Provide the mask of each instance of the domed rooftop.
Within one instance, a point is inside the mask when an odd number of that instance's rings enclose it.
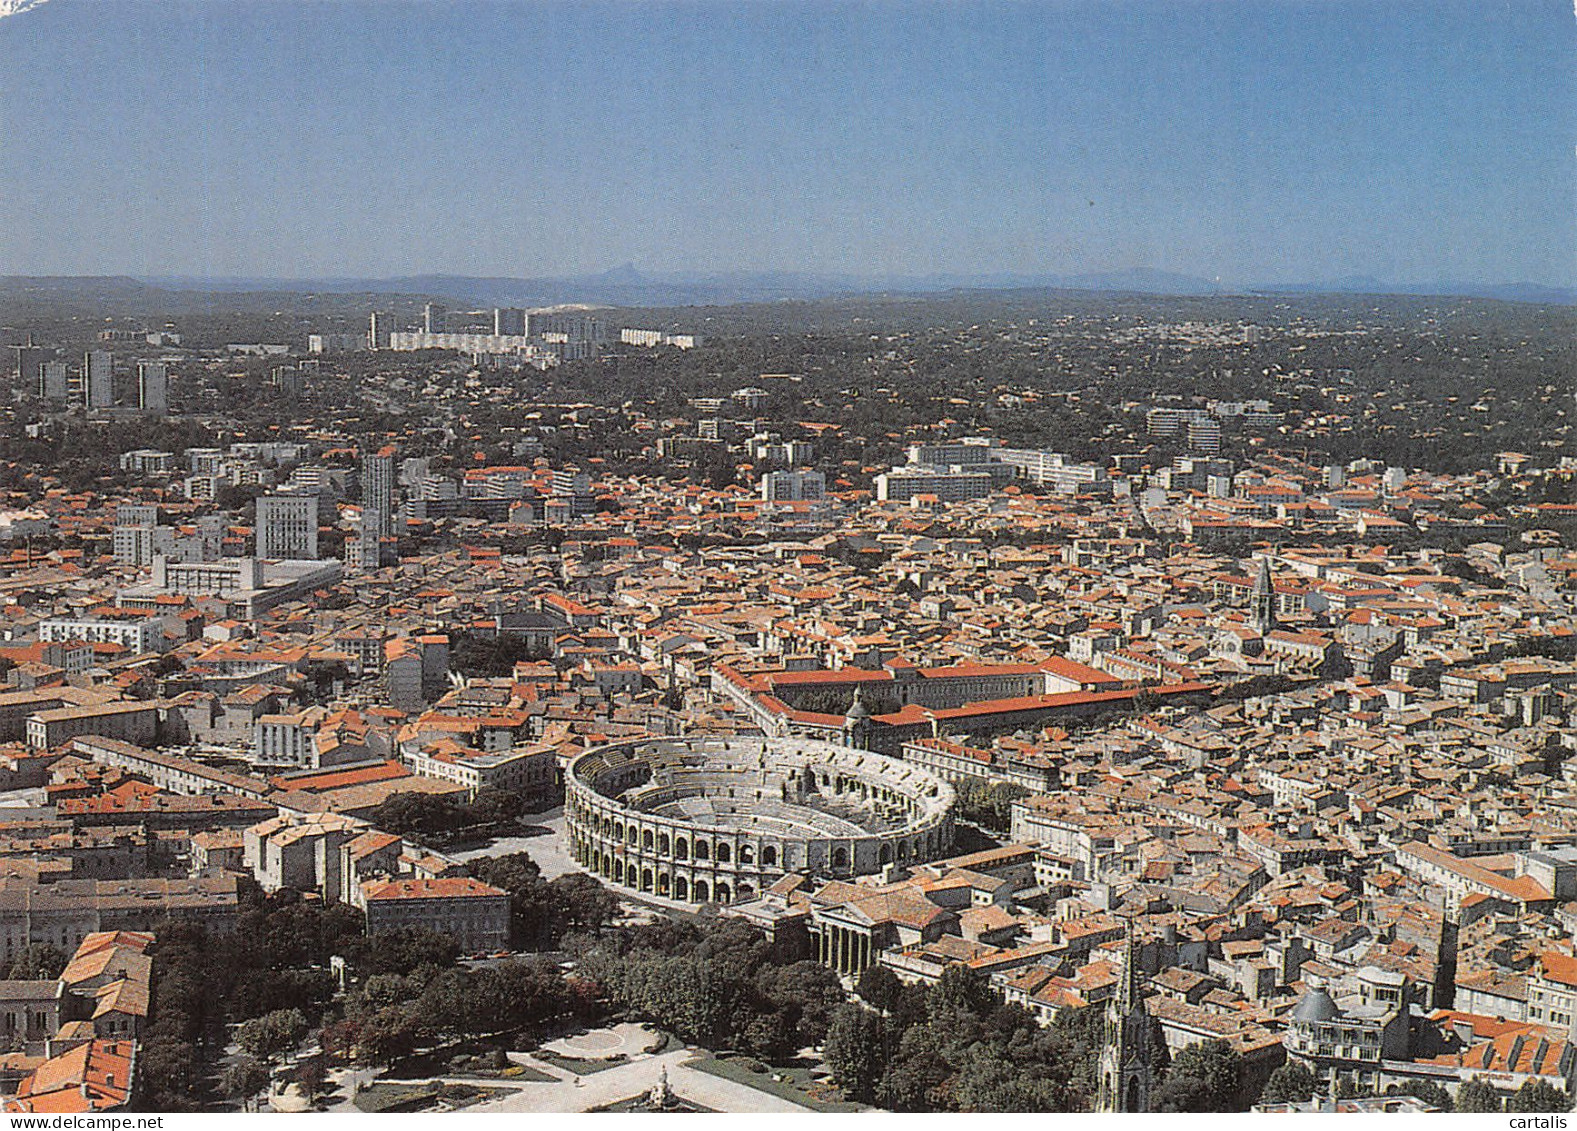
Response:
[[[1312,1022],[1316,1023],[1329,1021],[1338,1017],[1340,1012],[1333,999],[1322,989],[1317,988],[1309,990],[1302,996],[1291,1014],[1291,1019],[1295,1021]]]

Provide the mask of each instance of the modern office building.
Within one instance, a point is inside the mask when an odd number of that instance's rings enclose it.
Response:
[[[270,371],[271,382],[278,391],[281,397],[290,400],[300,399],[305,389],[305,378],[301,369],[294,366],[277,366]]]
[[[253,619],[281,603],[305,598],[315,591],[335,584],[341,578],[341,563],[309,561],[263,561],[256,558],[177,562],[155,553],[151,581],[120,590],[115,601],[118,607],[160,609],[168,596],[210,596],[222,599],[226,615],[241,619]]]
[[[1029,449],[992,448],[990,460],[1015,467],[1022,477],[1039,484],[1050,486],[1059,493],[1072,494],[1110,491],[1111,487],[1105,467],[1094,464],[1074,462],[1062,453]]]
[[[551,497],[556,500],[562,500],[568,505],[569,517],[578,517],[595,512],[595,497],[592,492],[589,475],[572,468],[558,469],[553,472],[550,489]]]
[[[356,561],[363,568],[377,568],[381,563],[382,541],[393,534],[394,490],[397,475],[396,460],[397,450],[392,444],[364,457],[361,468],[362,516],[355,554]]]
[[[662,330],[651,330],[636,328],[623,328],[620,332],[620,342],[624,344],[650,348],[660,346],[669,346],[680,349],[691,349],[701,344],[702,340],[701,335],[676,333]]]
[[[987,463],[993,459],[993,454],[998,450],[1000,442],[992,437],[967,437],[955,442],[910,445],[905,452],[909,465],[948,466],[963,466]]]

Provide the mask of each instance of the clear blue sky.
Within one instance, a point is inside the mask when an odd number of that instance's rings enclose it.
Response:
[[[297,277],[445,272],[524,276],[601,270],[630,261],[643,270],[795,270],[879,273],[1090,271],[1148,267],[1246,282],[1320,280],[1365,273],[1385,280],[1577,283],[1577,44],[1571,0],[1244,0],[872,3],[440,2],[325,0],[54,0],[0,22],[0,273],[198,274]]]

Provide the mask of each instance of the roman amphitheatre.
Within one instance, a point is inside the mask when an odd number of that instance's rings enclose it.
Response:
[[[838,743],[802,738],[648,738],[594,747],[572,761],[566,774],[566,827],[574,860],[607,882],[640,893],[692,904],[748,902],[790,872],[842,879],[878,872],[886,865],[919,862],[944,854],[952,845],[955,792],[942,778],[903,761]]]

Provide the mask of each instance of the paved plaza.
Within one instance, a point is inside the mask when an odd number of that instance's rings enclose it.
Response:
[[[611,1028],[594,1030],[545,1044],[545,1050],[590,1061],[628,1055],[630,1062],[580,1074],[527,1053],[509,1052],[510,1061],[554,1078],[551,1082],[454,1076],[437,1077],[443,1082],[506,1089],[511,1094],[458,1110],[477,1113],[584,1112],[648,1094],[666,1070],[669,1088],[675,1096],[705,1108],[725,1112],[802,1112],[811,1110],[778,1096],[688,1066],[704,1054],[689,1046],[654,1054],[638,1051],[657,1043],[659,1035],[639,1025],[623,1024]],[[330,1074],[341,1087],[341,1099],[327,1109],[331,1111],[356,1111],[350,1095],[354,1088],[368,1084],[427,1083],[427,1079],[409,1080],[378,1075],[375,1070],[354,1070]]]

